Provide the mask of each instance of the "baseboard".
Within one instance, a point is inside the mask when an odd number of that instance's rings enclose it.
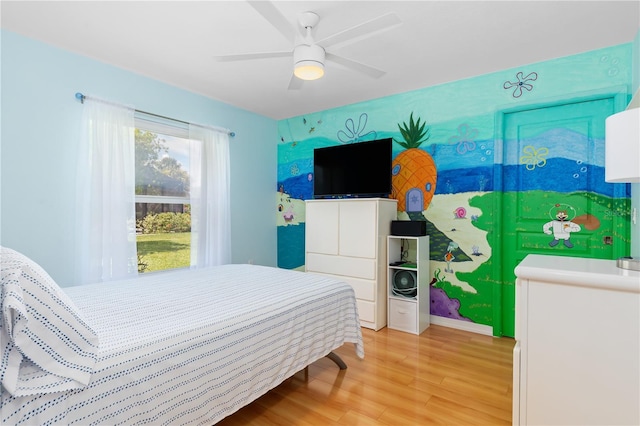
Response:
[[[491,336],[493,336],[493,328],[490,326],[479,324],[473,323],[468,321],[464,321],[438,316],[430,315],[430,324],[442,326],[457,329],[476,333]]]

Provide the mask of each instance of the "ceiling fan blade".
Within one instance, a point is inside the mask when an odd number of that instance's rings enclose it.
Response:
[[[305,82],[301,79],[297,78],[294,74],[292,74],[291,79],[289,83],[288,89],[291,90],[297,90],[301,89],[304,83]]]
[[[362,73],[368,75],[373,78],[379,78],[386,74],[386,72],[374,67],[369,66],[328,52],[326,52],[326,59],[334,62],[344,66],[348,68]]]
[[[248,1],[248,3],[270,23],[289,41],[294,40],[296,31],[289,22],[275,6],[271,1],[257,0],[259,1]]]
[[[288,57],[292,56],[293,52],[289,51],[284,51],[280,52],[272,52],[250,53],[242,54],[228,55],[214,56],[214,59],[220,62],[241,61],[245,60],[266,59],[282,57]]]
[[[402,22],[396,14],[390,13],[355,26],[327,37],[316,42],[323,47],[335,46],[341,44],[351,43],[396,27],[402,24]]]

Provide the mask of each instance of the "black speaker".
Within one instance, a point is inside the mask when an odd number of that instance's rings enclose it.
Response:
[[[427,235],[426,230],[426,221],[409,221],[395,220],[391,222],[391,227],[390,231],[391,235],[400,236],[423,236]]]

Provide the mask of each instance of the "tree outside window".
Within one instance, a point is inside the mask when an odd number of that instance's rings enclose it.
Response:
[[[136,215],[136,236],[139,272],[149,272],[190,266],[191,220],[189,197],[190,184],[189,177],[189,139],[144,128],[151,127],[143,121],[138,123],[135,131]]]

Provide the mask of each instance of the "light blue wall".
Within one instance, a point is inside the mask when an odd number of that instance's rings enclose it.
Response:
[[[249,262],[272,266],[276,266],[276,227],[273,211],[273,194],[276,187],[277,142],[277,122],[273,120],[49,45],[6,31],[1,32],[1,100],[0,243],[24,253],[36,260],[62,285],[78,284],[72,281],[75,222],[74,210],[76,157],[80,136],[80,121],[83,105],[73,97],[78,92],[133,106],[137,109],[185,121],[229,128],[237,133],[231,144],[232,262],[237,263]]]

